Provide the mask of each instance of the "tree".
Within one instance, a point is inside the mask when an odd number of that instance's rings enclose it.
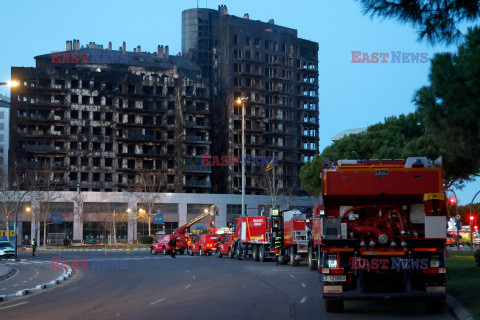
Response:
[[[276,172],[275,179],[275,189],[274,186],[274,181],[273,170],[265,171],[265,167],[258,167],[257,172],[259,176],[256,181],[259,187],[263,189],[265,192],[271,199],[272,208],[275,207],[285,207],[289,203],[289,199],[293,194],[293,187],[285,187],[282,181],[278,180],[278,174],[282,174],[282,172]],[[277,168],[274,170],[278,170]]]
[[[151,226],[153,217],[157,212],[155,211],[156,205],[163,200],[163,195],[162,191],[164,190],[166,181],[166,175],[159,170],[141,169],[136,175],[135,180],[129,182],[129,191],[134,199],[142,206],[139,216],[140,219],[148,224],[148,235],[151,236]]]
[[[7,241],[10,241],[10,234],[8,230],[10,224],[18,213],[18,210],[21,202],[24,198],[31,188],[29,188],[22,190],[26,185],[25,178],[23,175],[23,170],[21,170],[20,166],[14,166],[14,169],[10,173],[10,184],[9,184],[7,172],[8,169],[4,167],[0,168],[0,228],[7,230]]]
[[[32,200],[39,205],[37,206],[35,213],[35,223],[43,223],[43,245],[45,248],[47,241],[47,225],[51,224],[51,214],[56,206],[55,206],[54,202],[61,197],[57,191],[57,186],[63,182],[63,180],[55,177],[55,170],[49,163],[45,162],[40,169],[36,170],[35,174],[36,178],[35,183],[36,183],[35,192],[33,193]]]
[[[425,39],[430,43],[442,42],[450,44],[462,38],[462,34],[458,27],[461,23],[473,21],[480,17],[480,4],[478,0],[355,0],[361,3],[364,14],[370,14],[371,17],[395,18],[401,22],[410,24],[418,30],[419,40]]]
[[[315,196],[320,196],[321,192],[321,179],[322,163],[322,159],[319,155],[315,155],[312,161],[307,162],[300,170],[299,176],[302,183],[305,187],[307,192]]]
[[[436,54],[432,60],[429,77],[430,85],[422,87],[415,94],[414,101],[417,106],[417,111],[430,134],[435,138],[435,142],[445,159],[444,163],[445,171],[445,185],[447,189],[454,185],[458,188],[462,187],[466,181],[470,181],[479,176],[480,170],[480,72],[480,28],[476,27],[468,31],[465,43],[460,46],[456,54],[446,53]]]
[[[300,171],[300,178],[302,183],[311,194],[318,195],[321,193],[321,185],[320,176],[322,168],[322,158],[332,162],[341,159],[392,159],[405,158],[415,156],[425,156],[431,159],[436,159],[441,155],[441,151],[437,145],[435,139],[432,135],[428,134],[425,126],[419,113],[409,113],[411,114],[390,117],[386,118],[384,122],[373,125],[367,128],[366,132],[357,134],[352,134],[337,141],[332,145],[325,148],[320,156],[315,156],[314,159],[303,166]]]

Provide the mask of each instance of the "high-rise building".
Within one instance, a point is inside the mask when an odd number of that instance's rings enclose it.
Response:
[[[124,191],[143,169],[158,170],[166,173],[166,192],[211,192],[210,167],[202,167],[200,155],[210,153],[211,135],[209,90],[198,65],[185,57],[170,55],[168,47],[158,46],[158,51],[154,53],[142,52],[140,45],[131,52],[127,52],[125,42],[119,50],[112,50],[111,42],[107,48],[91,42],[84,48],[78,40],[67,41],[66,51],[37,56],[35,68],[12,67],[12,78],[18,80],[20,85],[12,90],[12,116],[10,130],[11,138],[10,167],[36,173],[49,169],[58,189],[65,190],[104,191]]]
[[[212,146],[212,155],[241,156],[242,150],[241,132],[242,108],[235,105],[236,98],[245,98],[246,154],[250,156],[279,159],[276,167],[277,187],[288,193],[303,194],[298,176],[301,166],[318,152],[319,141],[318,76],[318,44],[298,37],[297,30],[276,25],[273,20],[266,22],[250,20],[248,13],[241,17],[229,15],[226,6],[219,6],[218,11],[210,9],[189,9],[182,12],[182,47],[183,53],[198,62],[204,73],[211,80],[212,112],[216,115],[213,119],[213,136],[217,137]],[[219,192],[234,193],[241,193],[241,166],[231,165],[224,167],[213,168],[213,178]],[[246,193],[259,194],[266,193],[262,181],[264,177],[264,168],[251,164],[246,169]]]
[[[0,166],[5,169],[5,173],[7,171],[8,163],[9,139],[9,129],[10,107],[10,98],[6,96],[0,95]]]

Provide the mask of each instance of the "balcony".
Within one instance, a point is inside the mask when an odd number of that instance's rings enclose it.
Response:
[[[211,143],[209,137],[207,136],[203,138],[200,136],[191,135],[187,135],[186,137],[186,141],[188,142],[195,143]]]
[[[203,129],[210,128],[206,123],[202,122],[189,121],[185,121],[185,126],[189,128],[198,128]]]
[[[211,166],[193,165],[189,165],[188,163],[185,167],[185,171],[188,172],[198,172],[207,173],[211,173]]]
[[[27,152],[40,153],[66,153],[67,151],[62,147],[57,146],[37,145],[27,145],[25,149]]]
[[[185,186],[188,187],[196,187],[211,188],[211,183],[210,181],[196,180],[188,180],[185,182]]]

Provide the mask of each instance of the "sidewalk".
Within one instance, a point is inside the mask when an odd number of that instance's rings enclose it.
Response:
[[[8,276],[11,272],[12,270],[13,269],[5,265],[1,264],[0,265],[0,280],[2,280]]]

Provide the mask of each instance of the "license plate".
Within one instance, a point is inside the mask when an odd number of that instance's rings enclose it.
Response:
[[[322,275],[323,281],[332,282],[337,282],[335,281],[342,282],[346,282],[346,275]]]
[[[343,289],[342,291],[342,286],[324,286],[324,293],[342,293]]]
[[[432,286],[430,287],[426,287],[426,292],[429,293],[445,293],[446,291],[444,286]]]

